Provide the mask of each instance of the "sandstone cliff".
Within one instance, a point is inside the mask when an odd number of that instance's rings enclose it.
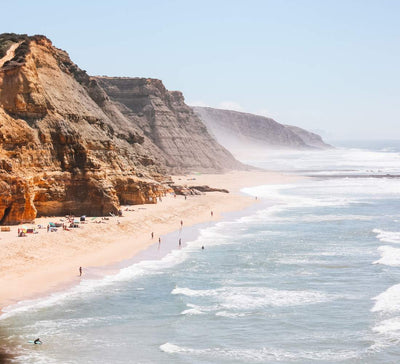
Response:
[[[234,111],[217,109],[206,107],[193,107],[193,109],[210,131],[221,144],[233,152],[247,148],[268,148],[291,149],[323,149],[332,147],[323,142],[319,136],[297,127],[287,126],[281,124],[270,118],[252,114]]]
[[[154,201],[169,188],[162,182],[169,180],[168,173],[193,170],[219,172],[224,170],[244,167],[232,155],[212,138],[202,122],[185,103],[181,93],[167,91],[161,81],[152,79],[91,77],[72,62],[65,51],[55,48],[47,37],[10,34],[0,34],[0,225],[31,221],[38,215],[55,215],[74,214],[101,215],[117,212],[121,204],[136,204]]]
[[[112,101],[116,102],[120,110],[132,125],[139,125],[145,136],[161,149],[166,159],[166,166],[175,173],[187,169],[210,172],[221,171],[231,169],[240,169],[244,166],[237,162],[230,153],[213,139],[205,126],[191,108],[185,104],[183,94],[178,91],[168,91],[160,80],[144,78],[124,78],[96,77],[95,79],[105,91]]]

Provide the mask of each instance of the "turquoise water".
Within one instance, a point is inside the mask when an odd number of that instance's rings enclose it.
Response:
[[[202,225],[197,233],[183,231],[184,241],[190,240],[182,250],[176,249],[161,258],[128,265],[118,273],[99,280],[83,280],[81,285],[38,301],[26,302],[9,309],[0,321],[4,334],[3,345],[17,353],[16,363],[340,363],[398,363],[400,359],[400,190],[399,179],[384,176],[398,173],[400,167],[398,149],[392,148],[379,151],[344,149],[317,154],[313,153],[278,154],[256,161],[260,166],[283,169],[292,173],[310,174],[319,176],[287,185],[269,185],[246,189],[242,192],[259,197],[262,202],[257,209],[249,209],[241,216],[230,216],[222,223]],[[44,342],[41,346],[29,345],[27,341],[39,336]],[[170,240],[176,242],[176,236],[172,234]]]

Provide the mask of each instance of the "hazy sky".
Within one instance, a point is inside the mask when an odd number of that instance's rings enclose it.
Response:
[[[383,138],[400,139],[400,0],[327,0],[201,1],[62,1],[2,1],[1,6],[0,32],[44,34],[52,40],[54,45],[67,51],[75,63],[92,75],[127,76],[161,78],[168,90],[183,90],[187,103],[234,109],[271,116],[281,123],[293,124],[316,131],[323,131],[332,138]]]

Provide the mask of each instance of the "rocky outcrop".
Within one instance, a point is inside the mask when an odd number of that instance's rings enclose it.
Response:
[[[0,38],[0,115],[0,223],[9,224],[31,221],[39,215],[85,214],[94,216],[117,212],[121,203],[133,203],[156,202],[156,197],[168,190],[162,182],[167,171],[163,152],[123,115],[94,80],[72,62],[64,51],[55,48],[47,38],[42,36],[31,37],[3,34]]]
[[[217,188],[209,187],[208,185],[196,186],[186,186],[170,184],[170,186],[173,190],[176,195],[182,195],[186,196],[191,195],[198,195],[203,194],[206,192],[215,192],[228,193],[230,192],[226,189]]]
[[[297,127],[287,126],[280,124],[273,119],[257,115],[229,110],[224,110],[205,107],[193,107],[193,109],[216,139],[224,146],[231,151],[234,152],[239,149],[254,148],[268,148],[291,149],[303,150],[306,149],[323,149],[332,147],[323,142],[319,136]]]
[[[210,187],[207,185],[203,185],[199,186],[190,186],[191,189],[194,189],[201,192],[217,192],[228,193],[230,192],[226,189],[216,188]]]
[[[165,155],[167,167],[174,172],[180,172],[184,170],[192,170],[208,172],[222,171],[232,169],[243,169],[244,167],[223,147],[210,135],[206,127],[190,107],[185,104],[183,94],[178,91],[168,91],[160,80],[145,78],[124,78],[96,77],[95,79],[105,91],[112,101],[116,102],[121,113],[134,125],[139,125],[145,136],[160,148]]]

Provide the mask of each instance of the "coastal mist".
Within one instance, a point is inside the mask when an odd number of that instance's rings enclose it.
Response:
[[[295,183],[283,185],[268,185],[246,188],[241,192],[257,197],[258,204],[240,214],[228,214],[222,222],[210,223],[168,235],[168,248],[161,253],[156,246],[150,247],[140,261],[131,262],[101,279],[83,279],[80,285],[44,298],[8,307],[0,318],[4,338],[0,344],[3,351],[15,355],[14,363],[178,363],[397,363],[400,355],[400,187],[400,149],[398,145],[370,145],[363,149],[340,148],[323,151],[283,152],[265,152],[263,159],[245,161],[260,167],[288,172],[301,176]],[[41,337],[43,345],[31,345],[28,341]],[[184,242],[182,249],[178,249],[177,240],[181,235]]]

